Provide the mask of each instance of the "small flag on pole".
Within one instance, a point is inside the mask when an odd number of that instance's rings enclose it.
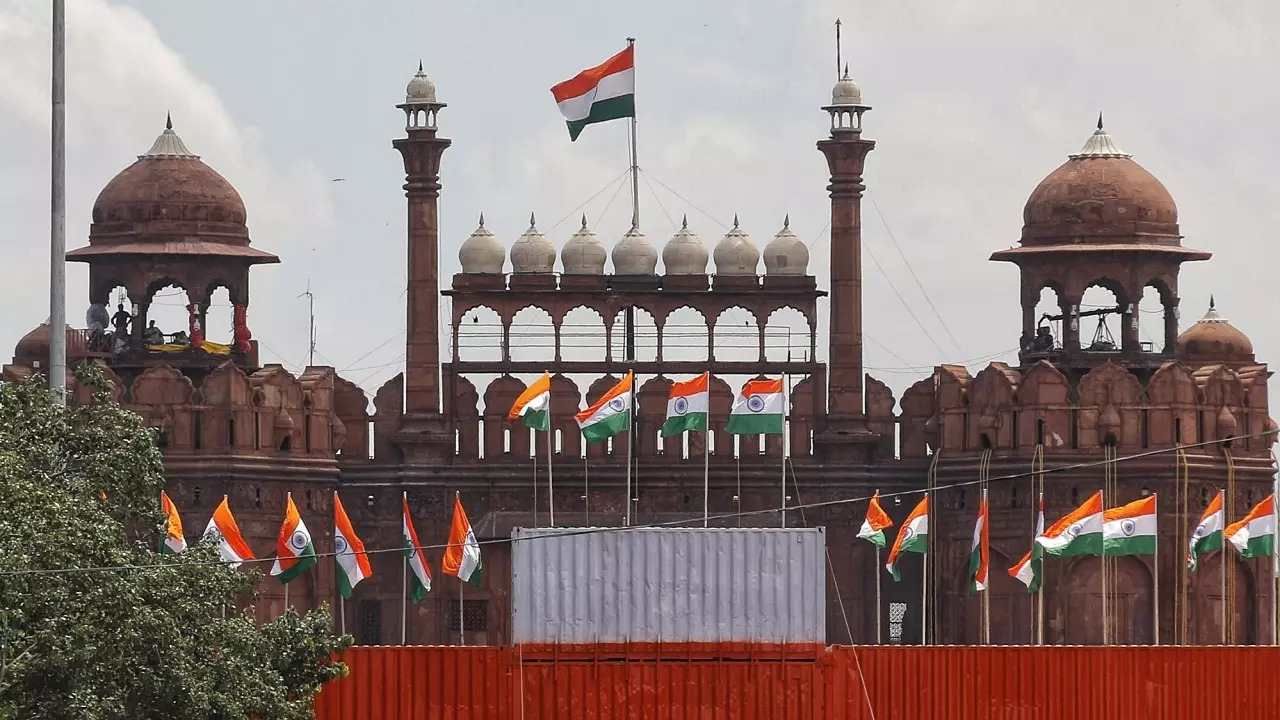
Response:
[[[547,431],[550,427],[550,419],[549,412],[551,387],[549,374],[545,372],[540,378],[526,388],[524,392],[519,396],[511,409],[508,417],[509,421],[521,420],[526,427],[536,430]]]
[[[633,401],[633,372],[629,373],[595,403],[575,416],[585,440],[589,444],[604,440],[630,429]]]
[[[1270,495],[1252,508],[1246,517],[1225,529],[1225,537],[1238,551],[1242,559],[1248,559],[1272,556],[1275,548],[1276,520],[1274,495]]]
[[[1102,493],[1098,491],[1087,500],[1078,508],[1056,522],[1035,540],[1047,555],[1064,556],[1102,555],[1103,547],[1103,529],[1104,517]]]
[[[1220,490],[1209,504],[1192,534],[1187,561],[1188,570],[1192,572],[1196,571],[1200,557],[1214,551],[1222,550],[1223,541],[1223,530],[1225,525],[1223,507],[1223,491]]]
[[[163,490],[161,496],[161,504],[162,510],[166,516],[165,533],[159,545],[159,553],[178,553],[184,551],[187,547],[183,532],[182,522],[174,504]]]
[[[277,556],[269,574],[278,578],[282,584],[287,584],[298,577],[315,564],[316,556],[312,538],[293,501],[290,492],[287,496],[285,517],[277,537]]]
[[[731,434],[783,434],[786,399],[782,378],[750,380],[746,383],[733,403],[729,417],[725,427],[725,432]]]
[[[897,582],[901,579],[898,567],[898,558],[901,553],[908,552],[923,554],[927,552],[929,527],[929,512],[928,495],[926,495],[913,510],[904,523],[891,550],[886,564],[886,568]]]
[[[885,546],[886,542],[883,530],[893,526],[893,522],[883,510],[879,502],[879,495],[877,490],[870,501],[865,519],[856,537],[866,540],[882,550]]]
[[[339,591],[344,599],[349,599],[356,585],[362,580],[372,576],[373,572],[363,544],[356,534],[336,490],[334,496],[335,525],[334,546]]]
[[[461,502],[459,494],[455,493],[454,513],[447,547],[442,560],[442,569],[445,574],[452,575],[477,587],[481,585],[482,565],[479,545]]]
[[[970,593],[977,593],[987,590],[989,581],[988,577],[989,565],[989,513],[985,488],[984,490],[974,531],[970,560]]]
[[[635,104],[634,47],[630,46],[621,52],[595,67],[583,71],[574,77],[552,87],[551,91],[559,108],[567,123],[571,141],[575,141],[586,125],[635,116]]]
[[[226,495],[216,509],[203,535],[205,540],[217,543],[221,559],[233,568],[239,568],[243,562],[256,559],[244,539],[230,510]]]
[[[410,570],[411,582],[411,598],[413,603],[419,603],[431,589],[432,580],[423,551],[411,519],[406,492],[402,496],[403,510],[403,531],[406,561]]]
[[[690,380],[672,383],[668,401],[666,419],[661,429],[662,437],[670,437],[689,431],[706,431],[708,426],[709,396],[708,386],[709,382],[709,371]]]
[[[1040,585],[1043,550],[1037,541],[1044,533],[1045,528],[1043,492],[1040,497],[1032,550],[1025,554],[1017,564],[1009,569],[1009,575],[1026,585],[1029,593],[1036,593],[1039,589]]]
[[[1147,497],[1120,507],[1106,510],[1104,514],[1103,539],[1106,556],[1134,555],[1156,555],[1157,509],[1157,496],[1153,494]]]

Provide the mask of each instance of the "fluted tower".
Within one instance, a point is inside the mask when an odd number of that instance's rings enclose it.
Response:
[[[866,428],[863,398],[863,350],[862,333],[861,198],[864,191],[863,176],[865,159],[876,143],[862,136],[862,115],[871,108],[863,103],[859,87],[851,80],[847,68],[833,89],[831,104],[823,108],[831,117],[830,137],[816,144],[828,162],[830,174],[829,195],[831,199],[830,242],[830,328],[828,370],[828,413],[825,425],[814,439],[824,457],[831,460],[856,461],[865,459],[875,436]]]
[[[421,66],[407,86],[405,102],[397,106],[405,112],[407,137],[395,140],[392,145],[402,154],[406,177],[408,255],[407,324],[404,421],[397,439],[407,462],[446,458],[451,451],[452,441],[446,432],[440,407],[438,256],[438,205],[440,160],[452,141],[437,135],[438,112],[447,105],[438,101],[435,86],[423,71]]]

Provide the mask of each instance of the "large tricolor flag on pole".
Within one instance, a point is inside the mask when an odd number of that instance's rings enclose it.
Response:
[[[233,568],[238,568],[243,562],[256,559],[244,539],[230,510],[226,495],[216,509],[204,532],[203,539],[217,543],[220,557]]]
[[[289,493],[286,502],[286,515],[278,534],[277,543],[277,555],[269,575],[278,577],[282,584],[286,584],[299,576],[316,563],[316,555],[312,538]]]
[[[1214,551],[1220,551],[1223,546],[1223,534],[1225,523],[1223,505],[1224,492],[1220,490],[1212,499],[1194,530],[1190,542],[1187,563],[1188,570],[1192,572],[1196,571],[1200,557]]]
[[[355,586],[362,580],[372,576],[373,572],[363,544],[356,534],[336,491],[334,495],[335,527],[334,546],[339,590],[344,599],[350,599]]]
[[[571,140],[576,140],[586,125],[635,116],[635,106],[634,45],[629,45],[626,49],[597,66],[583,71],[571,79],[552,86],[551,91],[567,124]]]
[[[899,581],[898,558],[901,553],[908,552],[924,554],[927,550],[929,526],[929,517],[928,494],[919,503],[904,522],[892,547],[885,567],[891,574],[895,581]]]
[[[411,584],[410,595],[413,603],[419,603],[431,589],[432,580],[421,545],[413,525],[407,500],[407,493],[402,493],[403,514],[402,512],[403,539],[406,561],[408,565]]]
[[[182,522],[174,504],[163,490],[161,496],[161,507],[166,517],[164,534],[159,545],[159,553],[179,553],[188,548],[184,536]]]
[[[455,503],[452,523],[447,547],[442,560],[442,569],[445,574],[452,575],[477,587],[481,586],[482,568],[480,547],[461,502],[459,493],[455,493]]]
[[[633,372],[629,373],[595,403],[575,416],[585,440],[589,444],[607,439],[630,429],[633,403]]]
[[[989,518],[987,494],[984,489],[975,526],[971,548],[970,563],[970,592],[975,593],[987,590],[989,582],[988,574],[989,568]]]
[[[883,549],[886,543],[884,530],[893,526],[893,522],[883,510],[879,502],[878,489],[870,501],[865,519],[856,537],[866,540],[877,547]]]
[[[751,380],[746,383],[734,402],[724,431],[731,434],[782,434],[784,430],[784,420],[786,400],[782,378],[771,380],[767,379]]]
[[[1105,554],[1110,556],[1127,555],[1156,555],[1157,509],[1156,494],[1120,507],[1106,510],[1104,514],[1103,539]]]
[[[1035,540],[1047,555],[1060,556],[1101,555],[1103,547],[1103,505],[1102,492],[1098,491],[1079,507],[1053,524],[1046,532]]]
[[[1041,578],[1042,555],[1043,551],[1037,540],[1044,534],[1045,528],[1044,501],[1042,492],[1039,498],[1039,504],[1032,550],[1025,554],[1017,564],[1009,569],[1009,575],[1026,585],[1029,593],[1034,593],[1039,590]]]
[[[706,431],[708,427],[709,397],[709,372],[705,372],[691,380],[673,383],[670,391],[667,409],[666,419],[661,429],[662,437],[678,435],[687,431]]]
[[[551,384],[549,374],[545,372],[540,378],[528,386],[518,398],[509,413],[508,420],[513,421],[520,419],[526,427],[536,430],[547,431],[550,427],[550,417],[549,413]]]
[[[1276,525],[1275,502],[1274,495],[1270,495],[1252,509],[1244,519],[1229,526],[1225,531],[1225,539],[1235,547],[1242,559],[1248,559],[1273,556],[1275,547]]]

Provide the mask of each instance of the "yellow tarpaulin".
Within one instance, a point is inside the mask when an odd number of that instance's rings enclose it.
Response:
[[[230,347],[231,346],[206,340],[201,346],[201,350],[209,354],[225,356],[230,354]],[[190,346],[182,344],[169,343],[160,345],[151,345],[146,348],[152,352],[163,352],[167,353],[182,352],[189,350]]]

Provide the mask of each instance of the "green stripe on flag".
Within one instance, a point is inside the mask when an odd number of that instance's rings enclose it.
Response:
[[[550,429],[550,424],[549,411],[545,409],[527,410],[521,417],[522,422],[526,427],[541,431],[546,431]]]
[[[350,583],[346,570],[342,566],[340,562],[336,562],[336,572],[339,591],[343,599],[351,599],[353,592],[353,588]]]
[[[1269,533],[1250,538],[1247,543],[1245,548],[1240,553],[1241,559],[1250,559],[1264,557],[1270,557],[1274,552],[1274,535]]]
[[[1041,546],[1045,554],[1053,556],[1085,556],[1090,555],[1097,556],[1103,554],[1103,536],[1102,532],[1089,533],[1091,534],[1077,536],[1067,544],[1057,548]]]
[[[1156,555],[1156,538],[1152,536],[1139,536],[1130,538],[1106,540],[1104,546],[1106,556],[1143,555]]]
[[[304,573],[316,563],[316,556],[313,544],[309,541],[307,545],[297,558],[297,561],[289,568],[281,572],[277,577],[282,584],[286,584]]]
[[[668,417],[661,428],[662,437],[670,437],[688,431],[707,431],[708,413],[698,413],[690,413]]]
[[[635,117],[635,112],[634,94],[627,94],[592,103],[589,114],[583,119],[566,122],[572,141],[576,140],[584,128],[588,125],[617,119]]]
[[[1223,532],[1220,530],[1199,539],[1195,544],[1192,549],[1190,560],[1188,566],[1189,571],[1195,572],[1198,566],[1198,562],[1200,557],[1214,551],[1220,551],[1223,546]]]
[[[631,415],[629,410],[605,417],[601,420],[586,426],[581,429],[584,438],[588,444],[605,440],[629,429],[631,425]]]
[[[885,547],[886,543],[884,532],[882,531],[875,531],[873,534],[865,536],[862,539],[866,540],[878,548],[882,549]]]
[[[731,434],[783,434],[784,430],[783,415],[776,414],[732,413],[729,417],[724,432]]]

